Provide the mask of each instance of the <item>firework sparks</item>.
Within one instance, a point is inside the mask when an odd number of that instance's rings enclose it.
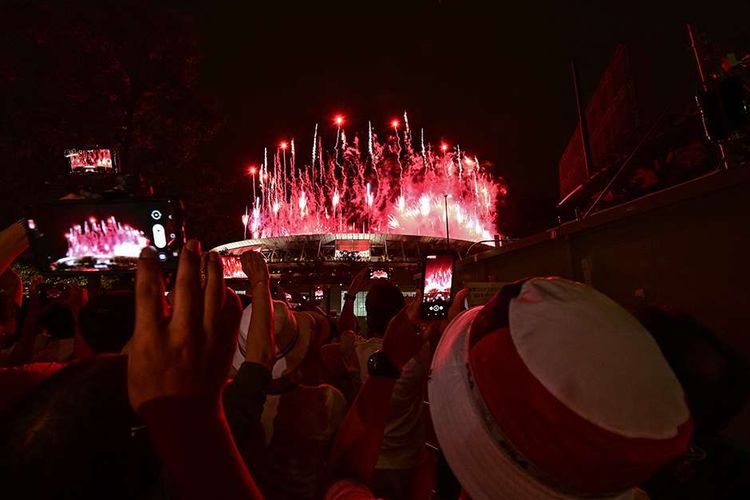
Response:
[[[118,223],[114,216],[100,222],[95,217],[91,217],[82,224],[77,224],[71,227],[65,235],[68,245],[67,257],[76,258],[100,256],[139,257],[141,249],[149,244],[149,240],[145,237],[143,232],[126,224]]]
[[[316,124],[313,136],[312,165],[295,165],[294,141],[280,143],[271,169],[265,154],[261,172],[263,178],[252,215],[253,236],[261,237],[329,233],[365,228],[369,231],[442,237],[445,233],[444,194],[451,195],[447,210],[451,236],[461,239],[475,241],[491,238],[495,217],[495,199],[506,187],[498,183],[484,170],[475,156],[466,154],[459,148],[452,150],[443,142],[437,155],[424,141],[424,132],[420,129],[420,148],[416,152],[408,145],[403,149],[398,131],[402,123],[395,119],[390,125],[395,134],[388,136],[381,144],[368,121],[366,153],[362,153],[356,135],[353,142],[348,143],[341,127],[344,118],[335,120],[336,128],[335,149],[329,152],[323,149],[323,139]],[[409,129],[408,117],[404,115],[404,133]],[[287,147],[292,155],[291,165],[286,160]]]
[[[450,268],[444,268],[435,270],[425,278],[424,295],[429,296],[440,294],[449,294],[452,286],[452,273]]]

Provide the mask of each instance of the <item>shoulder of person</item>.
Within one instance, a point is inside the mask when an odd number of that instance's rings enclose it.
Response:
[[[372,500],[376,498],[367,486],[351,480],[343,479],[335,482],[328,488],[324,497],[324,500]]]

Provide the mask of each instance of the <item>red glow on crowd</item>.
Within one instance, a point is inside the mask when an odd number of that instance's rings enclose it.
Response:
[[[398,130],[395,141],[379,141],[376,131],[370,126],[365,141],[355,135],[352,142],[343,127],[337,130],[335,139],[331,138],[332,149],[324,149],[323,138],[315,129],[314,144],[307,164],[291,147],[291,155],[285,150],[286,142],[281,143],[281,150],[271,156],[265,155],[258,172],[262,180],[248,206],[248,236],[254,238],[303,234],[368,233],[387,233],[444,237],[447,216],[451,237],[473,241],[491,239],[496,212],[496,197],[504,186],[494,180],[477,158],[458,148],[449,150],[443,142],[440,154],[424,141],[424,132],[417,135],[421,140],[417,146],[405,114],[403,131]]]

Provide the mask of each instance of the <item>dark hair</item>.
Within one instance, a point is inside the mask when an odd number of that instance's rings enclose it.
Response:
[[[128,401],[126,376],[127,356],[107,354],[71,364],[44,381],[0,418],[0,485],[7,498],[77,498],[81,499],[108,498],[141,498],[159,484],[160,467],[145,432],[133,432],[140,425]]]
[[[750,378],[750,365],[731,348],[719,339],[712,331],[692,317],[667,306],[648,306],[636,311],[636,316],[651,334],[683,387],[689,408],[696,425],[696,437],[709,436],[722,430],[743,407],[750,396],[750,387],[747,382]]]
[[[404,307],[405,303],[404,297],[401,291],[395,284],[388,280],[376,280],[371,285],[366,296],[365,303],[367,318],[368,334],[371,336],[383,336],[390,320]]]
[[[108,292],[93,297],[81,310],[79,319],[81,334],[86,342],[95,353],[116,353],[121,351],[133,334],[135,323],[135,297],[132,291],[121,290]]]
[[[248,306],[252,304],[252,296],[251,296],[247,294],[237,294],[240,300],[242,307],[243,310],[247,308]]]
[[[58,340],[65,339],[72,339],[75,335],[75,317],[71,310],[59,303],[53,303],[48,311],[42,319],[40,323],[47,331],[48,335],[53,338]]]

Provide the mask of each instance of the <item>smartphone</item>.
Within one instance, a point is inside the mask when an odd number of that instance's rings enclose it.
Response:
[[[392,269],[388,269],[368,268],[368,280],[385,279],[391,280],[392,275]]]
[[[241,266],[240,256],[236,255],[221,255],[221,258],[223,266],[223,275],[225,279],[246,279],[247,277]]]
[[[70,173],[74,174],[89,173],[114,173],[118,172],[117,156],[115,151],[111,149],[94,147],[94,148],[71,149],[65,150],[64,154],[68,161],[70,169]]]
[[[453,295],[453,281],[455,262],[455,254],[450,251],[436,251],[425,255],[423,265],[422,297],[420,307],[420,315],[423,320],[437,320],[446,319]]]
[[[237,255],[222,252],[228,252],[225,250],[220,253],[223,266],[223,273],[224,279],[247,279],[247,276],[243,270],[242,267],[240,255]],[[260,251],[262,247],[260,245],[243,249],[243,253],[248,250],[261,252]]]
[[[184,240],[184,232],[181,202],[171,199],[129,199],[125,200],[63,200],[30,208],[27,212],[26,224],[31,246],[37,265],[42,272],[67,274],[78,273],[117,273],[135,271],[140,249],[152,245],[157,251],[158,258],[166,269],[175,269]]]

